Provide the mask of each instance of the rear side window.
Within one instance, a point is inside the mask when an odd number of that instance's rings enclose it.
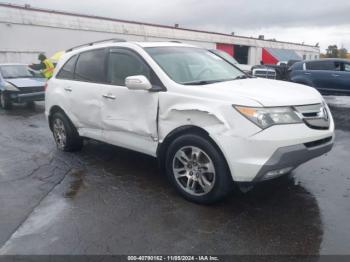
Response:
[[[134,55],[128,52],[120,51],[121,52],[116,51],[112,51],[109,55],[108,63],[107,76],[108,82],[114,85],[125,86],[125,79],[130,76],[139,75],[143,75],[151,81],[151,74],[150,70],[141,59]]]
[[[95,50],[84,52],[80,54],[76,65],[75,74],[75,79],[79,80],[84,81],[99,83],[106,83],[105,72],[105,61],[106,53],[104,48]]]
[[[61,69],[59,73],[58,73],[56,78],[61,79],[67,79],[69,80],[74,79],[74,72],[76,61],[78,56],[76,55],[72,57],[71,57],[65,64]]]
[[[340,71],[341,69],[341,63],[336,61],[314,61],[306,63],[306,69],[309,70],[321,70],[336,71]]]
[[[303,70],[303,62],[298,62],[296,63],[290,67],[290,70]]]

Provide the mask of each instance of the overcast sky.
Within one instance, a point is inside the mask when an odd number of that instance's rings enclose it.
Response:
[[[39,7],[115,18],[136,21],[169,25],[180,24],[180,27],[198,29],[228,33],[234,32],[238,35],[251,36],[256,37],[262,33],[266,38],[276,38],[277,40],[304,43],[313,45],[320,42],[322,52],[329,44],[336,44],[340,47],[343,46],[350,51],[350,0],[229,0],[121,0],[20,0],[0,0],[0,2],[6,2],[16,4],[29,4],[34,7]]]

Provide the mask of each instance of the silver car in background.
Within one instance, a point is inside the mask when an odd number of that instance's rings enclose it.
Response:
[[[34,101],[43,101],[45,97],[45,89],[46,79],[39,73],[30,69],[27,65],[23,64],[0,64],[0,104],[2,108],[7,110],[11,108],[13,103],[26,103],[29,105],[34,106]]]

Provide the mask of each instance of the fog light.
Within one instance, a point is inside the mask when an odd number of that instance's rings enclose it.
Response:
[[[264,177],[264,179],[269,179],[275,177],[280,176],[289,172],[294,169],[292,168],[294,167],[289,167],[281,169],[280,169],[267,172]]]

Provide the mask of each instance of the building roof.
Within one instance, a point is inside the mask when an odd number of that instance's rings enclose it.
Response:
[[[272,42],[288,44],[311,47],[315,47],[316,46],[303,44],[284,41],[280,41],[264,39],[257,38],[237,35],[234,35],[216,32],[201,30],[170,26],[157,24],[140,22],[127,20],[118,19],[107,17],[97,16],[63,11],[32,7],[28,5],[23,5],[25,6],[20,5],[5,3],[0,3],[0,7],[5,7],[19,9],[48,13],[66,15],[79,17],[99,19],[101,20],[119,22],[133,24],[151,26],[173,29],[182,30],[193,32],[213,34],[217,35],[226,36],[236,37],[237,38],[250,39],[268,42]]]

